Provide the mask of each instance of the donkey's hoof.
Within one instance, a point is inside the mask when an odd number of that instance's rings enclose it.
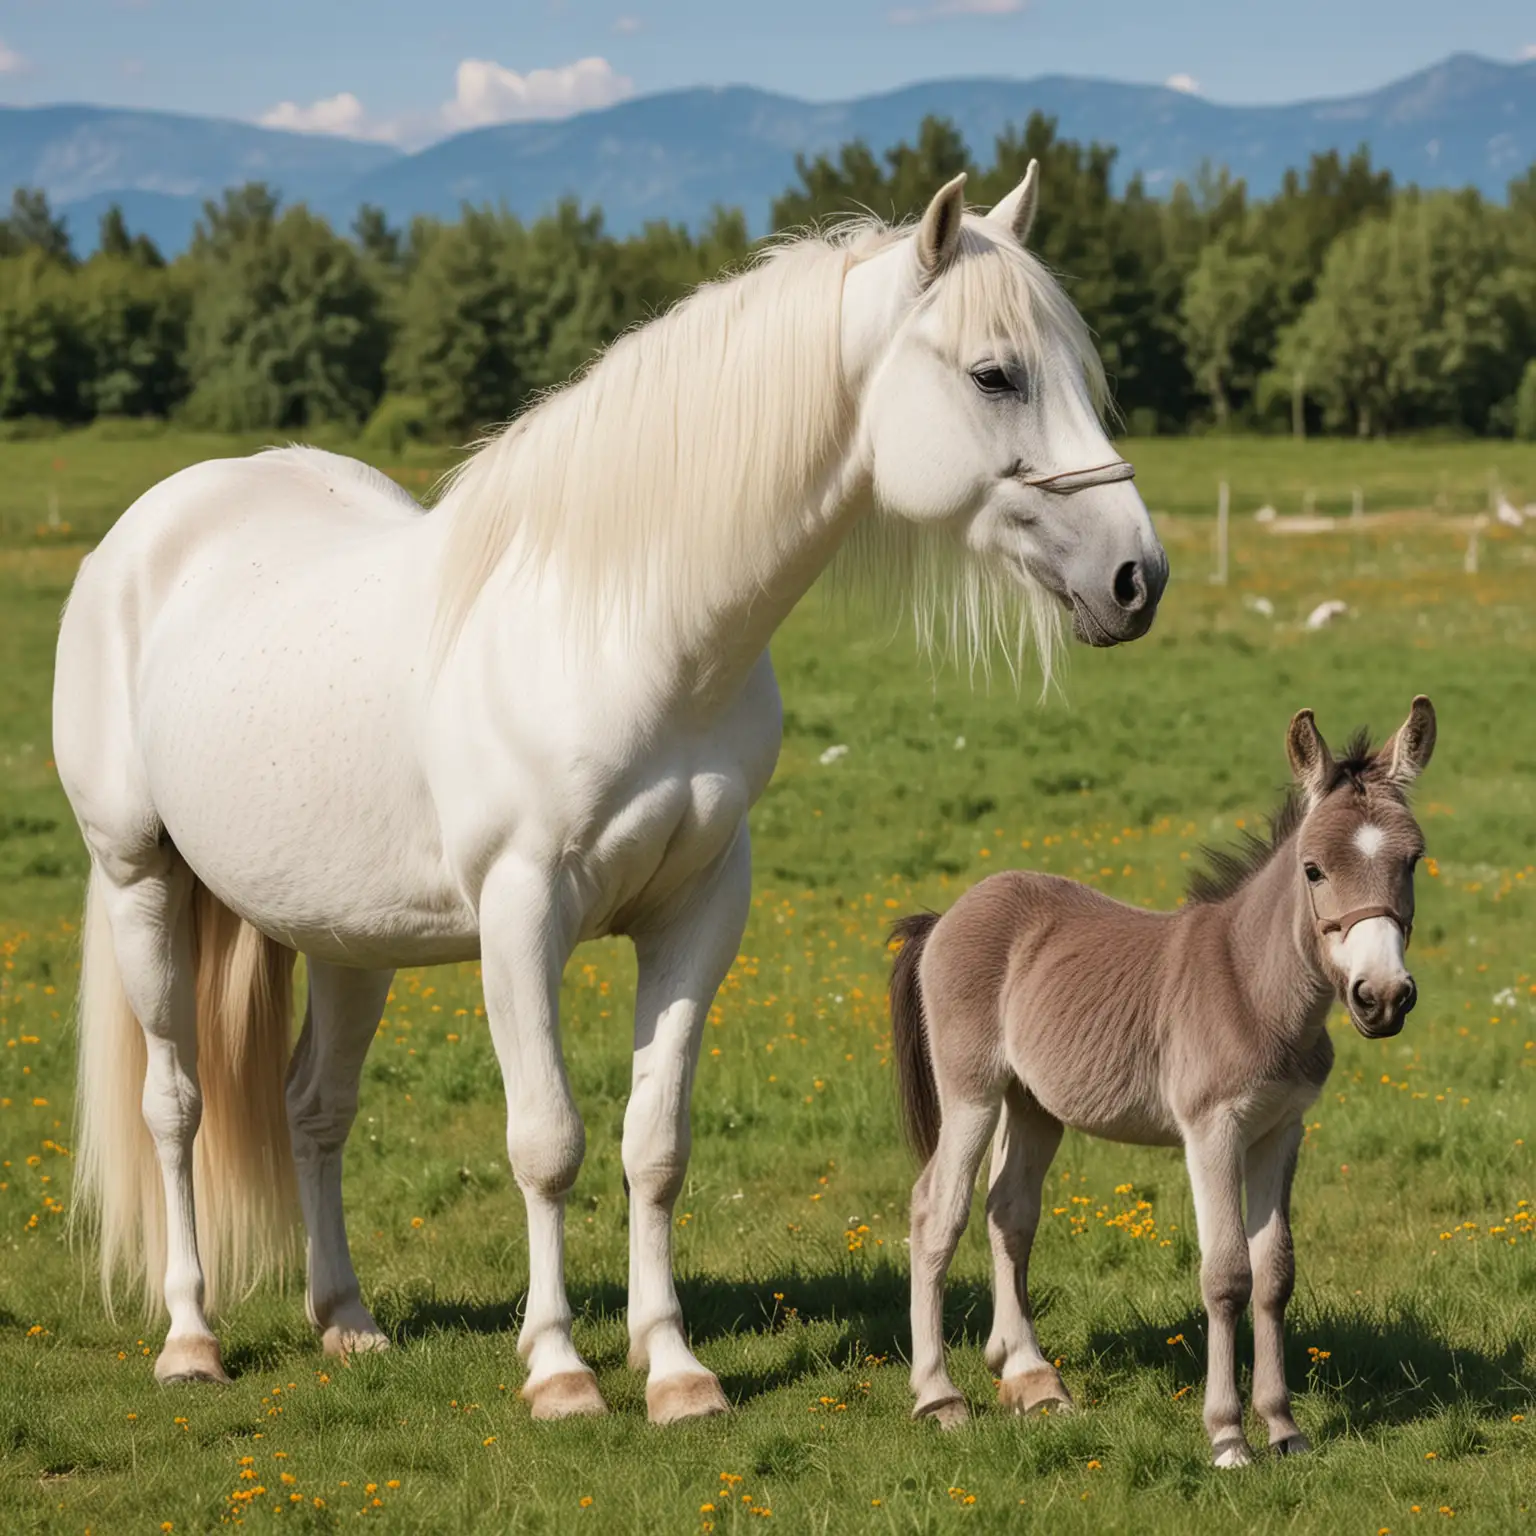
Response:
[[[218,1341],[211,1336],[192,1335],[179,1338],[168,1338],[155,1364],[154,1375],[161,1384],[204,1382],[227,1384],[231,1381],[223,1368]]]
[[[386,1351],[390,1346],[389,1338],[375,1326],[371,1328],[344,1327],[333,1324],[324,1330],[321,1340],[323,1353],[346,1362],[352,1355]]]
[[[520,1395],[529,1403],[533,1420],[554,1420],[579,1416],[603,1416],[608,1410],[593,1372],[583,1370],[558,1373],[524,1386]]]
[[[970,1420],[969,1408],[963,1398],[956,1396],[928,1404],[920,1404],[914,1411],[913,1418],[933,1420],[942,1430],[952,1430],[962,1427]]]
[[[1311,1443],[1303,1433],[1297,1433],[1280,1439],[1272,1443],[1270,1448],[1273,1454],[1280,1456],[1300,1455],[1310,1452],[1312,1448]]]
[[[1055,1368],[1047,1366],[1004,1378],[999,1387],[999,1404],[1002,1409],[1018,1414],[1063,1414],[1072,1412],[1075,1404]]]
[[[658,1425],[668,1425],[689,1420],[724,1415],[730,1411],[730,1406],[716,1377],[710,1372],[689,1372],[648,1383],[646,1393],[649,1422]]]
[[[1213,1463],[1217,1469],[1229,1469],[1249,1466],[1253,1461],[1252,1451],[1244,1439],[1239,1439],[1221,1441],[1213,1447]]]

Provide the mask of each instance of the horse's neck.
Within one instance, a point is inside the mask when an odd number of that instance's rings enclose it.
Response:
[[[448,570],[496,569],[513,584],[544,570],[553,576],[566,643],[633,658],[668,691],[722,704],[741,686],[784,618],[827,566],[864,504],[854,450],[856,410],[840,364],[838,322],[844,259],[836,249],[809,242],[734,282],[703,291],[646,330],[619,342],[588,378],[548,403],[469,466],[445,507],[456,527],[448,531]]]
[[[1296,1040],[1314,1030],[1325,1016],[1332,988],[1320,964],[1316,937],[1304,894],[1291,858],[1284,849],[1226,902],[1238,979],[1256,1022],[1270,1035]]]

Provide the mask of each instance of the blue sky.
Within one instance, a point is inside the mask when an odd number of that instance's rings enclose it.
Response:
[[[173,109],[417,143],[481,122],[567,113],[641,93],[699,84],[746,83],[817,99],[839,99],[942,75],[1067,73],[1181,85],[1223,102],[1283,101],[1369,89],[1463,49],[1507,60],[1536,56],[1536,7],[1531,0],[1265,0],[813,0],[780,0],[756,5],[727,0],[0,0],[0,104],[81,101]]]

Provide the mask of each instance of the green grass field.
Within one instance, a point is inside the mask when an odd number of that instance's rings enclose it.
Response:
[[[1076,652],[1058,698],[933,668],[887,629],[808,602],[774,645],[788,724],[780,771],[754,815],[756,902],[742,953],[711,1021],[694,1102],[694,1163],[676,1218],[682,1295],[696,1345],[737,1406],[729,1419],[663,1432],[645,1423],[642,1380],[624,1366],[625,1211],[618,1140],[629,1076],[630,954],[609,942],[579,950],[564,982],[565,1043],[590,1149],[572,1204],[569,1269],[578,1336],[614,1411],[607,1420],[533,1426],[520,1400],[515,1335],[526,1270],[522,1209],[505,1162],[502,1105],[474,966],[400,975],[369,1064],[347,1172],[347,1208],[363,1290],[397,1347],[344,1368],[318,1355],[294,1279],[237,1305],[221,1324],[233,1387],[159,1389],[149,1374],[159,1326],[105,1316],[81,1256],[68,1251],[74,932],[84,859],[50,765],[48,703],[55,618],[86,542],[153,479],[228,442],[95,432],[0,448],[0,1530],[75,1533],[247,1530],[801,1532],[1305,1530],[1378,1536],[1440,1527],[1506,1532],[1536,1526],[1536,1028],[1536,531],[1488,530],[1477,576],[1463,572],[1464,531],[1410,525],[1280,538],[1237,516],[1230,586],[1211,586],[1209,523],[1163,519],[1175,576],[1154,635],[1119,653]],[[1063,872],[1151,906],[1172,906],[1198,849],[1262,818],[1284,779],[1283,731],[1293,710],[1311,704],[1326,735],[1397,724],[1416,690],[1436,699],[1441,743],[1417,798],[1434,862],[1421,882],[1413,958],[1422,1001],[1399,1039],[1369,1044],[1340,1022],[1338,1066],[1310,1120],[1295,1197],[1299,1282],[1291,1313],[1290,1374],[1313,1457],[1215,1473],[1200,1422],[1204,1327],[1190,1196],[1176,1155],[1066,1138],[1032,1272],[1041,1334],[1083,1409],[1028,1423],[988,1412],[986,1237],[974,1221],[956,1263],[947,1308],[957,1379],[981,1411],[953,1436],[907,1417],[905,1219],[913,1168],[897,1136],[883,999],[885,923],[1011,863]],[[1132,444],[1149,504],[1176,514],[1207,511],[1224,476],[1241,515],[1260,503],[1346,511],[1358,483],[1370,508],[1481,509],[1492,470],[1516,500],[1536,500],[1536,450],[1501,444],[1312,444],[1216,439]],[[1351,613],[1317,634],[1299,622],[1317,602],[1340,596]],[[416,490],[446,461],[426,453],[398,469]]]

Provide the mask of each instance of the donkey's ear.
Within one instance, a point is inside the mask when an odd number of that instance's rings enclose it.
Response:
[[[1020,244],[1025,245],[1036,214],[1038,203],[1039,175],[1038,161],[1032,159],[1020,184],[990,211],[987,217],[1008,227]]]
[[[1427,765],[1432,755],[1437,737],[1437,725],[1434,707],[1428,696],[1415,696],[1408,718],[1381,749],[1377,757],[1391,780],[1400,785],[1410,784]]]
[[[964,212],[964,189],[967,175],[961,173],[938,191],[924,213],[916,238],[917,254],[924,282],[931,281],[947,267],[958,249]]]
[[[1287,735],[1287,750],[1295,781],[1313,803],[1321,798],[1333,770],[1334,762],[1330,751],[1318,730],[1311,709],[1303,709],[1292,718]]]

